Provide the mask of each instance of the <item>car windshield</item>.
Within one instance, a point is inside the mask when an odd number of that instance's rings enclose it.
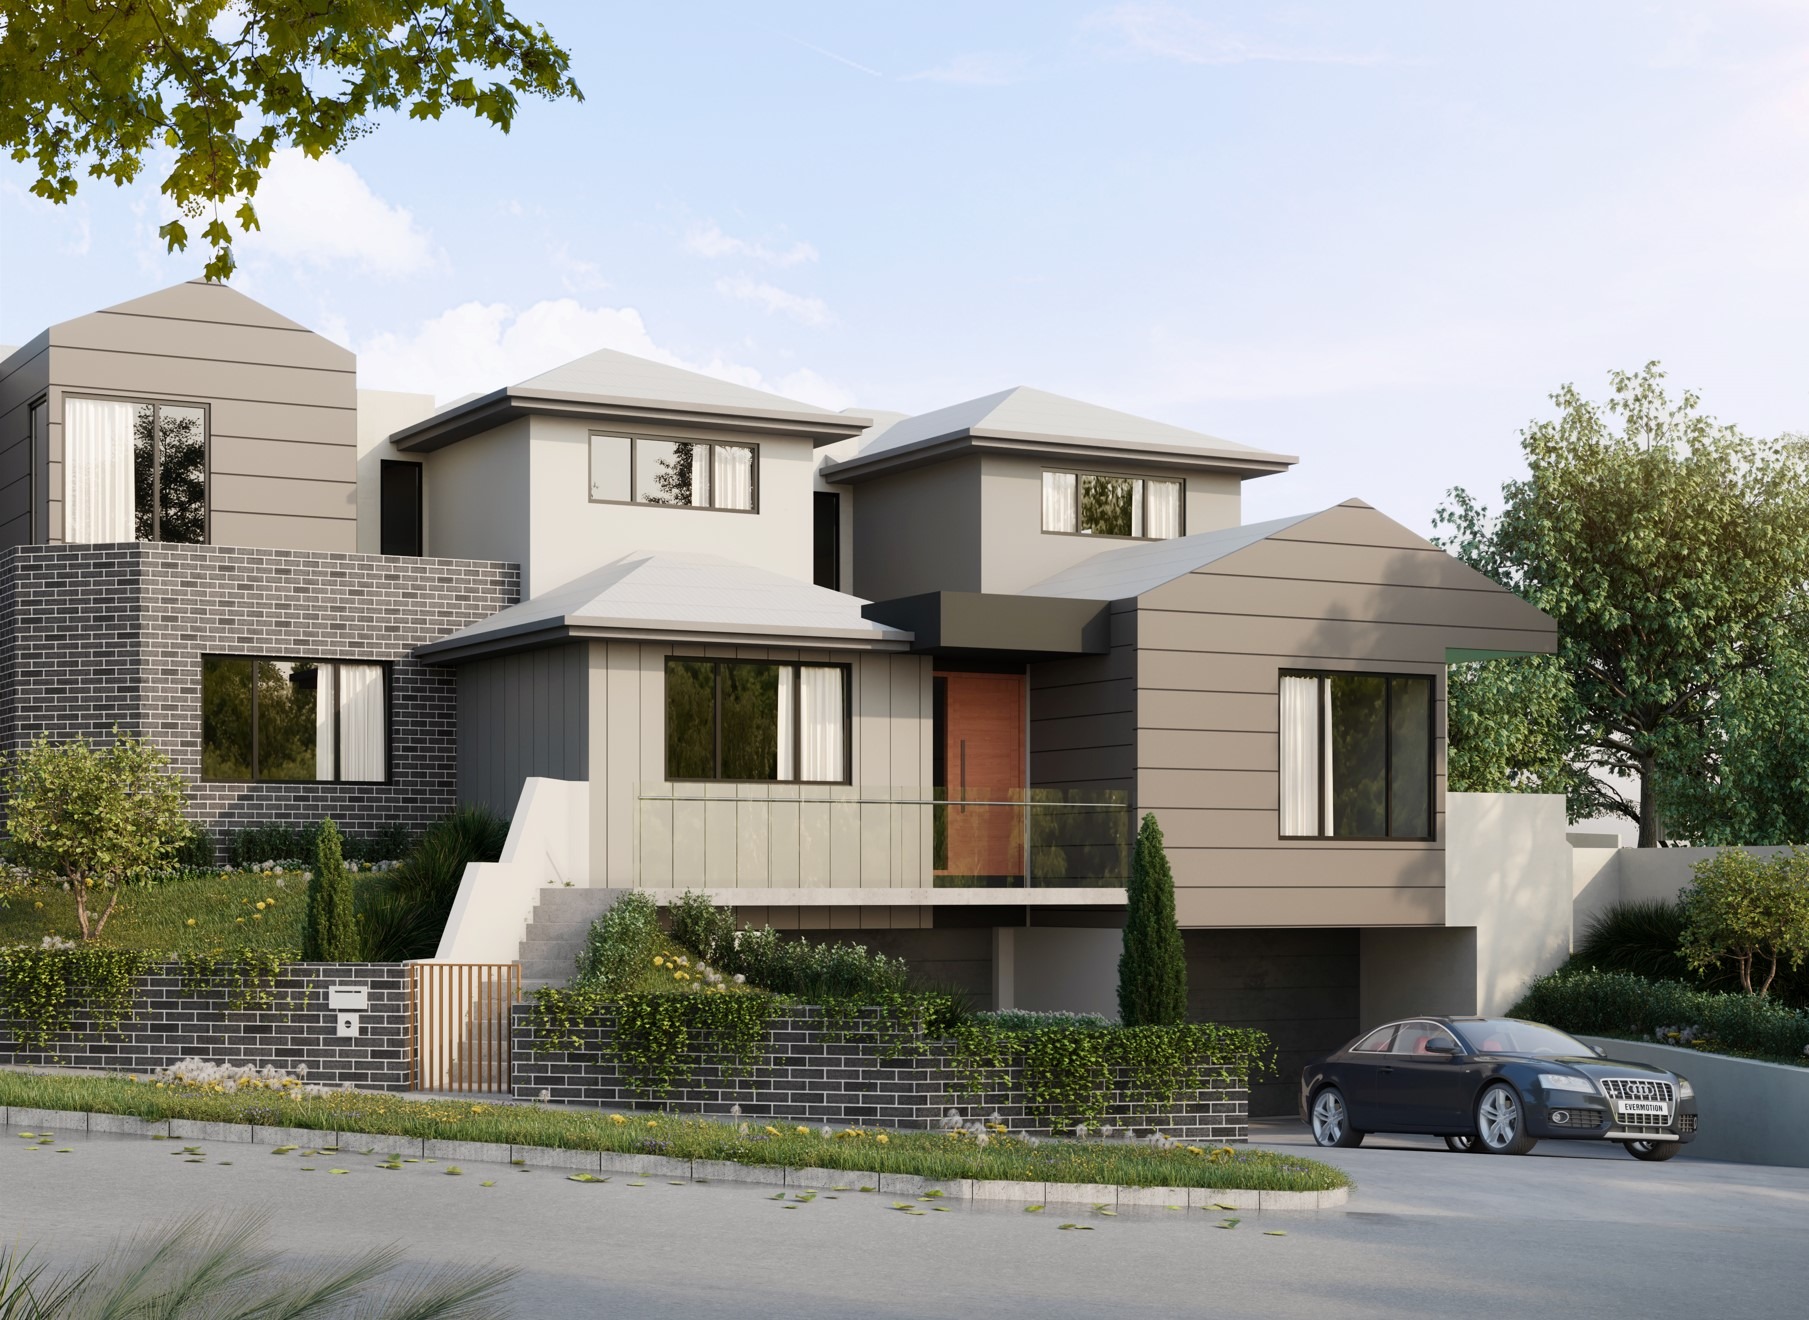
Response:
[[[1541,1025],[1514,1020],[1500,1019],[1469,1022],[1456,1022],[1451,1024],[1475,1053],[1506,1053],[1542,1056],[1592,1056],[1595,1052],[1569,1035]]]

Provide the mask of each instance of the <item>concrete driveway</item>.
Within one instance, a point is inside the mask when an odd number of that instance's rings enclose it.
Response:
[[[956,1207],[909,1217],[873,1194],[826,1195],[791,1210],[761,1187],[616,1177],[604,1185],[573,1184],[554,1171],[469,1164],[459,1178],[426,1163],[379,1171],[381,1152],[308,1159],[245,1144],[203,1144],[204,1164],[178,1157],[183,1143],[93,1135],[36,1148],[0,1128],[0,1240],[38,1244],[52,1260],[70,1261],[113,1236],[200,1210],[269,1209],[276,1241],[301,1264],[397,1240],[422,1264],[493,1260],[522,1268],[511,1297],[520,1316],[1003,1317],[1235,1315],[1300,1317],[1447,1316],[1471,1311],[1681,1317],[1796,1314],[1802,1308],[1802,1243],[1809,1230],[1809,1171],[1683,1161],[1649,1167],[1619,1153],[1548,1147],[1525,1159],[1452,1154],[1425,1142],[1385,1140],[1336,1156],[1360,1184],[1346,1210],[1243,1217],[1234,1230],[1213,1229],[1217,1214],[1155,1210],[1105,1217],[1083,1210]],[[1262,1144],[1306,1145],[1304,1132],[1265,1125]]]

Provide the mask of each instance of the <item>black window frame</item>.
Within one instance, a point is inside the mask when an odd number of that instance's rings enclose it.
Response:
[[[841,522],[840,493],[832,491],[814,491],[812,507],[813,517],[813,539],[812,552],[814,585],[837,591],[841,590],[842,569],[841,548]],[[825,529],[825,520],[829,525],[827,553],[821,543]],[[824,509],[832,511],[825,517]],[[824,581],[825,575],[833,580]]]
[[[1044,535],[1077,537],[1092,540],[1119,540],[1142,542],[1176,539],[1187,536],[1187,481],[1185,477],[1155,476],[1141,473],[1045,466],[1040,470],[1038,492],[1039,528]],[[1087,477],[1141,482],[1142,524],[1147,531],[1149,525],[1148,486],[1152,481],[1180,485],[1179,512],[1179,527],[1174,537],[1157,538],[1147,535],[1121,535],[1081,530],[1079,526],[1080,482]],[[1072,475],[1076,482],[1076,531],[1065,531],[1042,527],[1042,474]]]
[[[673,663],[713,665],[712,734],[713,756],[717,774],[709,777],[681,776],[671,774],[671,746],[665,721],[670,687],[662,692],[661,738],[666,740],[661,754],[667,783],[737,784],[767,784],[845,786],[852,784],[853,764],[852,714],[853,694],[852,664],[845,663],[791,660],[733,659],[674,653],[666,657],[661,680],[666,683]],[[802,690],[796,671],[804,667],[841,670],[843,691],[843,776],[833,780],[793,778],[753,779],[723,778],[722,677],[724,668],[738,666],[790,667],[794,672],[794,695]],[[795,701],[791,732],[793,766],[801,768],[801,703]]]
[[[159,451],[152,491],[153,509],[159,513],[158,522],[161,531],[160,489],[161,467],[161,438],[159,418],[162,407],[198,409],[203,415],[203,539],[197,543],[164,541],[160,536],[143,542],[134,535],[133,541],[144,544],[193,544],[212,545],[212,444],[214,436],[210,402],[170,398],[152,398],[141,395],[109,393],[87,390],[61,392],[60,402],[65,405],[71,400],[92,400],[118,402],[153,408],[152,434]],[[70,471],[65,451],[61,456],[64,487],[59,493],[63,508],[68,509],[67,486]],[[58,423],[66,426],[66,415]]]
[[[425,516],[424,497],[425,475],[423,463],[403,460],[382,459],[380,463],[379,480],[379,553],[404,557],[423,557],[425,552]],[[393,469],[411,469],[413,484],[414,550],[391,550],[386,539],[389,531],[387,483]]]
[[[761,463],[761,445],[756,441],[703,439],[685,436],[674,437],[593,429],[586,433],[587,497],[589,503],[744,515],[759,515],[762,496]],[[731,447],[751,450],[751,507],[744,509],[715,505],[716,491],[711,454],[711,501],[710,505],[659,504],[638,497],[639,450],[641,441],[694,445],[708,448]],[[592,442],[599,438],[627,441],[629,448],[629,498],[624,500],[595,497],[595,448]]]
[[[1318,685],[1316,745],[1323,759],[1326,722],[1330,717],[1330,679],[1356,677],[1385,679],[1383,712],[1384,758],[1383,768],[1385,830],[1393,821],[1393,771],[1394,741],[1392,719],[1393,686],[1385,680],[1406,679],[1428,682],[1431,686],[1428,705],[1426,799],[1428,832],[1424,834],[1388,834],[1374,835],[1326,834],[1325,768],[1322,761],[1316,785],[1318,834],[1278,834],[1279,840],[1339,843],[1362,842],[1436,842],[1438,826],[1437,797],[1437,708],[1439,700],[1439,677],[1434,674],[1397,671],[1350,670],[1318,670],[1291,668],[1279,671],[1279,677],[1315,678]],[[1282,769],[1279,753],[1281,736],[1281,686],[1278,680],[1276,697],[1277,727],[1276,809],[1279,828]]]
[[[393,722],[393,662],[363,658],[331,658],[308,656],[257,654],[237,652],[206,652],[200,656],[203,721],[205,717],[205,667],[208,660],[246,660],[253,665],[250,699],[251,757],[249,778],[207,776],[205,768],[205,730],[202,734],[202,769],[200,780],[205,783],[278,784],[297,787],[328,786],[374,787],[391,784],[394,743]],[[381,669],[383,688],[383,778],[377,779],[347,780],[341,777],[341,757],[343,741],[336,733],[334,745],[334,777],[330,779],[270,779],[259,776],[258,688],[256,666],[258,662],[325,665],[377,665]],[[339,716],[336,701],[335,720]]]

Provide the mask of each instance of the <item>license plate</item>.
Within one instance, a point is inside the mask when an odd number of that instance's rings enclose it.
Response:
[[[1618,1106],[1620,1112],[1626,1114],[1634,1114],[1668,1116],[1670,1107],[1662,1103],[1645,1101],[1621,1101]]]

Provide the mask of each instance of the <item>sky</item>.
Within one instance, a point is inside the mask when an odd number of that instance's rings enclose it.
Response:
[[[436,123],[387,120],[335,159],[278,156],[256,198],[264,228],[240,242],[236,287],[357,351],[361,385],[456,396],[518,380],[600,347],[636,352],[828,406],[921,411],[1023,383],[1300,457],[1293,472],[1246,484],[1245,518],[1254,521],[1361,497],[1423,533],[1450,486],[1490,497],[1522,470],[1517,435],[1565,381],[1604,395],[1608,372],[1657,359],[1714,414],[1759,435],[1809,430],[1804,319],[1809,289],[1809,7],[1796,0],[1554,3],[915,3],[606,5],[516,0],[570,50],[583,103],[526,102],[509,135],[452,114]],[[27,167],[0,162],[0,343],[198,274],[204,254],[161,251],[160,161],[133,187],[90,182],[67,207],[33,199]]]

